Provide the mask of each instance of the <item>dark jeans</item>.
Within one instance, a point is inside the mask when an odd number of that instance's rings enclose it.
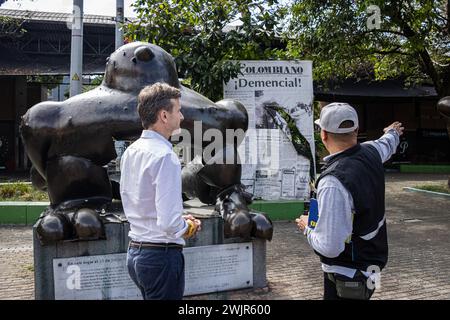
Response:
[[[337,295],[336,284],[328,278],[327,273],[324,273],[324,294],[323,299],[326,300],[349,300],[347,299],[341,298]],[[372,296],[375,290],[371,290],[369,298]],[[352,279],[346,277],[342,276],[343,278]]]
[[[175,248],[129,248],[127,255],[127,266],[131,278],[141,291],[144,300],[180,300],[183,298],[185,282],[184,267],[184,257],[181,249]]]

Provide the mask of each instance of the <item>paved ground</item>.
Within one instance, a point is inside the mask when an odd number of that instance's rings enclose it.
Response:
[[[386,174],[386,206],[390,247],[389,263],[382,274],[381,287],[373,296],[374,300],[385,299],[450,299],[450,198],[432,197],[417,193],[403,191],[402,187],[442,182],[447,180],[447,175],[403,174]],[[274,238],[267,246],[267,268],[268,288],[256,291],[242,290],[227,293],[217,297],[232,299],[322,299],[322,275],[318,259],[309,247],[303,235],[297,232],[294,222],[274,222]],[[0,229],[0,299],[34,299],[32,242],[31,227],[3,226]],[[201,295],[195,299],[201,299],[206,297]]]

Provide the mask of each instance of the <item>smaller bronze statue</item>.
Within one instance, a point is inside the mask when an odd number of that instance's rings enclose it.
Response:
[[[438,101],[437,108],[438,112],[443,116],[446,121],[447,125],[447,129],[449,140],[450,138],[450,96],[447,96],[442,98]],[[450,177],[449,175],[448,182],[448,187],[450,190]]]

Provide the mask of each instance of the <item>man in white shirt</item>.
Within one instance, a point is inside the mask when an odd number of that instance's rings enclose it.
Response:
[[[316,182],[319,218],[314,229],[308,226],[308,216],[302,216],[296,221],[300,229],[305,231],[309,244],[320,257],[324,274],[324,299],[370,299],[375,289],[373,282],[375,274],[380,272],[387,262],[388,250],[384,200],[384,173],[383,164],[395,153],[404,129],[401,123],[395,122],[383,130],[385,134],[378,140],[365,142],[361,145],[357,143],[358,119],[356,111],[347,103],[332,103],[322,109],[320,119],[315,122],[321,129],[321,138],[330,155],[324,158],[325,165],[320,176]]]
[[[181,181],[181,167],[178,157],[173,151],[169,138],[180,129],[180,124],[183,119],[180,103],[180,90],[165,84],[157,83],[143,88],[138,97],[138,112],[144,129],[140,138],[127,148],[121,159],[121,172],[120,191],[124,212],[130,224],[129,236],[131,239],[127,256],[127,265],[130,276],[141,291],[144,299],[181,300],[184,293],[184,257],[182,251],[186,239],[192,237],[200,228],[201,222],[190,215],[183,216]]]

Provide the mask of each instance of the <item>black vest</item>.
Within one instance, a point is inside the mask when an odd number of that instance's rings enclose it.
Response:
[[[322,178],[328,175],[332,175],[337,178],[350,193],[353,199],[355,212],[353,219],[353,231],[350,243],[346,243],[344,251],[337,258],[328,258],[316,252],[321,258],[321,262],[330,265],[337,265],[366,271],[369,266],[377,266],[381,269],[386,265],[388,257],[388,250],[386,222],[379,228],[385,213],[385,192],[384,171],[381,158],[377,150],[372,146],[365,144],[358,144],[331,158],[322,168],[322,172],[316,183],[316,188]],[[377,232],[376,236],[372,237],[368,234]],[[361,236],[371,239],[364,240]]]

